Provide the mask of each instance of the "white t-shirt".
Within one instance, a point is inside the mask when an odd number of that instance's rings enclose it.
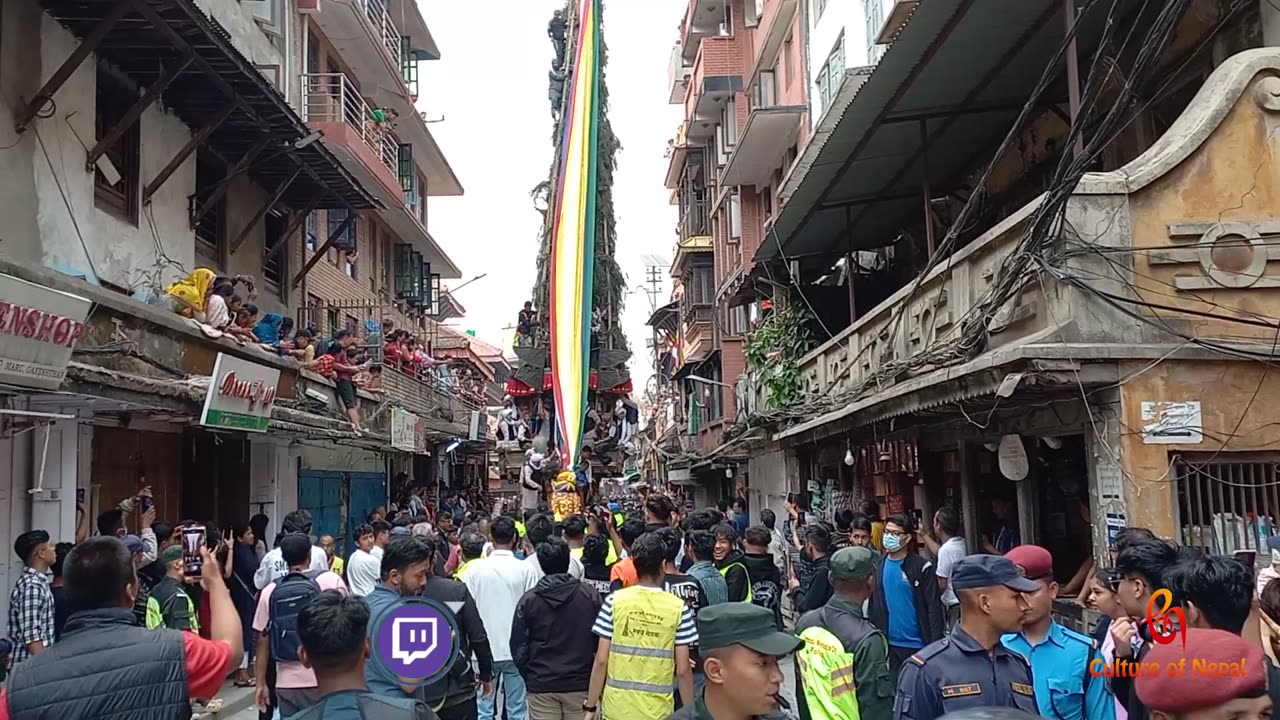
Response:
[[[228,307],[224,298],[220,295],[212,294],[206,302],[205,314],[206,324],[216,329],[221,329],[229,325],[231,320]]]
[[[937,577],[950,579],[954,565],[966,556],[966,547],[964,539],[960,537],[952,537],[940,546],[937,558],[936,573]],[[959,600],[949,582],[947,588],[942,596],[943,604],[949,607],[958,604]]]
[[[581,580],[584,575],[584,569],[580,560],[571,554],[570,560],[569,573],[575,578]],[[545,576],[537,557],[535,553],[525,558],[524,562],[532,565],[535,577],[535,583],[540,580]]]
[[[274,548],[264,556],[254,576],[255,587],[260,590],[264,589],[271,583],[286,575],[288,571],[288,566],[283,559],[280,548]],[[323,549],[313,544],[311,551],[311,560],[310,569],[314,571],[322,571],[329,570],[329,563],[327,555]]]
[[[538,577],[528,564],[515,558],[510,550],[496,549],[487,557],[471,563],[464,577],[464,582],[475,601],[490,643],[494,660],[500,662],[511,661],[510,641],[511,630],[516,607],[524,593],[533,588],[538,583]]]
[[[372,593],[380,581],[381,560],[373,553],[381,549],[376,547],[370,552],[366,552],[360,549],[355,550],[346,565],[346,575],[352,594],[358,597],[365,597]]]

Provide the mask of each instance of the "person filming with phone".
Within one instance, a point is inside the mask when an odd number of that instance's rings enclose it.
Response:
[[[201,545],[201,582],[211,602],[210,640],[191,632],[163,628],[149,630],[135,625],[132,608],[139,585],[128,548],[116,537],[95,537],[71,549],[64,563],[64,589],[72,612],[60,641],[33,658],[16,666],[4,692],[0,690],[0,720],[31,720],[54,716],[62,720],[94,720],[124,716],[162,720],[180,720],[191,717],[191,700],[216,696],[227,675],[240,664],[243,652],[240,622],[224,579],[212,551]]]
[[[186,585],[201,582],[201,568],[188,561],[194,558],[199,558],[204,539],[198,535],[194,536],[195,547],[188,548],[189,529],[183,529],[183,544],[166,547],[161,553],[159,559],[166,572],[162,580],[151,589],[146,606],[146,628],[153,629],[161,627],[199,633],[199,622],[194,602],[187,591]]]

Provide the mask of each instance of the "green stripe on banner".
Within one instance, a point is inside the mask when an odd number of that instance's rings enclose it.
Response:
[[[270,422],[269,418],[210,409],[206,415],[203,424],[207,426],[259,432],[266,432]]]
[[[582,344],[583,359],[582,382],[582,407],[577,409],[585,427],[589,388],[592,318],[594,306],[594,278],[597,204],[598,140],[601,103],[600,96],[600,78],[601,0],[589,0],[591,19],[590,32],[592,38],[590,64],[590,114],[588,147],[590,160],[587,182],[587,199],[583,238],[584,248],[584,307],[583,311],[584,329]],[[581,446],[581,436],[577,441]]]

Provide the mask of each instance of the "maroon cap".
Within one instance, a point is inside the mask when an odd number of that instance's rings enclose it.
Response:
[[[1139,700],[1150,709],[1170,713],[1178,713],[1218,707],[1231,700],[1265,691],[1267,672],[1263,653],[1238,635],[1221,630],[1192,628],[1186,631],[1186,646],[1184,651],[1181,636],[1176,636],[1171,644],[1155,645],[1142,659],[1142,664],[1160,668],[1158,673],[1140,675],[1136,680],[1136,689]],[[1185,659],[1182,670],[1169,673],[1170,664],[1176,665]]]
[[[1037,579],[1048,577],[1053,574],[1052,556],[1048,550],[1040,546],[1032,545],[1020,545],[1007,552],[1004,557],[1014,563],[1026,578]]]

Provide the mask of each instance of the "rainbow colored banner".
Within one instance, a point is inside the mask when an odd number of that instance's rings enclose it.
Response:
[[[550,341],[553,391],[564,467],[572,469],[581,448],[587,407],[590,355],[595,239],[598,129],[600,118],[600,0],[578,0],[578,27],[568,99],[562,120],[561,159],[556,189],[556,201],[552,227]]]

